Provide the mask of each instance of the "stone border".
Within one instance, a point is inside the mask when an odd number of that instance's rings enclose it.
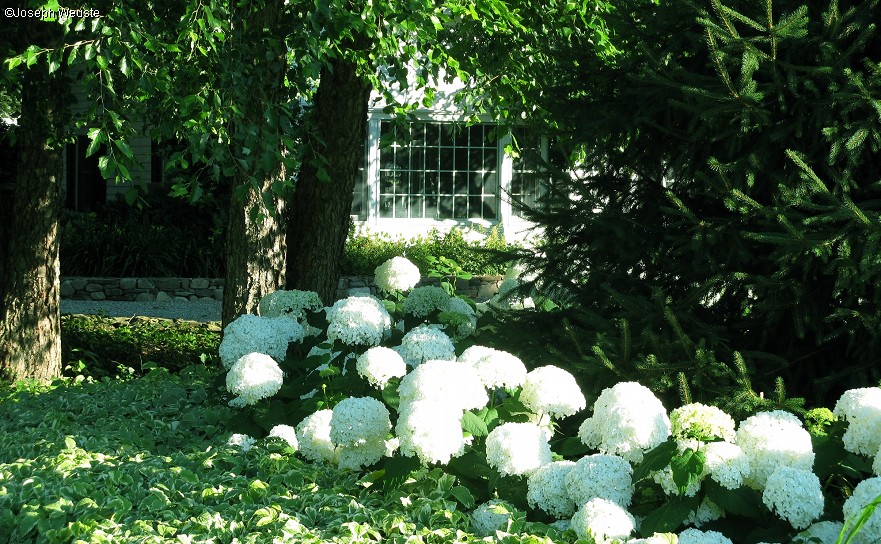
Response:
[[[61,277],[61,298],[73,300],[108,300],[144,302],[182,300],[180,301],[213,300],[222,301],[224,280],[220,278],[184,278],[164,277],[142,278],[68,277]],[[503,278],[499,276],[476,276],[470,280],[457,283],[457,293],[479,301],[484,301],[496,294]],[[357,294],[379,294],[372,276],[347,276],[340,279],[337,291],[337,299]],[[424,277],[419,285],[440,285],[440,279]]]

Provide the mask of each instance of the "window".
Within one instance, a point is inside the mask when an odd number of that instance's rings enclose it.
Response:
[[[522,130],[518,130],[514,135],[519,149],[517,155],[513,157],[510,190],[512,205],[512,212],[518,216],[522,216],[522,205],[528,208],[536,207],[545,190],[544,184],[547,179],[546,161],[548,154],[547,139],[531,135]]]
[[[380,141],[390,143],[379,148],[379,214],[381,218],[478,219],[497,220],[499,213],[499,153],[495,127],[491,125],[474,125],[469,127],[447,123],[414,122],[401,124],[383,120],[380,125]]]

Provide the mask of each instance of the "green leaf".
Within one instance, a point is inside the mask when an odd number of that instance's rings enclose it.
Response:
[[[470,411],[465,411],[462,420],[462,429],[475,437],[487,436],[489,433],[487,423],[482,418]]]
[[[668,502],[651,512],[645,517],[640,525],[640,532],[642,536],[649,537],[656,533],[674,532],[678,528],[691,512],[697,509],[701,503],[699,497],[673,497]]]
[[[581,456],[590,451],[590,448],[583,443],[580,438],[574,437],[567,437],[553,443],[552,444],[552,450],[565,457],[572,457]]]
[[[386,459],[383,464],[382,475],[379,481],[384,492],[399,488],[403,482],[407,479],[412,471],[417,469],[420,465],[418,458],[398,455]]]
[[[113,142],[114,146],[128,158],[133,159],[134,155],[129,145],[123,140],[114,140]]]
[[[469,509],[473,508],[476,501],[470,490],[462,486],[455,486],[450,489],[450,493],[458,502],[462,504],[464,508]]]
[[[633,475],[633,482],[636,483],[648,477],[651,473],[662,469],[669,465],[677,451],[677,443],[671,439],[654,448],[645,454],[642,462],[635,469]]]
[[[752,518],[757,518],[763,515],[762,509],[759,507],[762,503],[760,494],[757,491],[742,487],[733,490],[727,489],[711,478],[707,478],[703,483],[703,487],[707,498],[724,510],[724,511],[734,515]]]
[[[673,480],[676,484],[680,494],[684,494],[688,486],[692,483],[699,480],[703,472],[705,464],[705,454],[701,451],[696,451],[689,448],[682,453],[674,457],[670,463],[673,475]]]

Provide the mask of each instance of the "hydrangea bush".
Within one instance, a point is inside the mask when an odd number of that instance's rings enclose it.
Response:
[[[231,329],[227,352],[238,355],[226,379],[230,405],[241,410],[234,423],[237,445],[255,447],[250,435],[276,437],[309,462],[333,464],[338,470],[359,473],[363,486],[391,494],[407,481],[442,474],[458,483],[452,493],[460,507],[471,510],[473,530],[489,537],[504,535],[527,516],[561,530],[563,537],[597,544],[617,542],[786,542],[815,538],[824,544],[856,530],[853,543],[876,542],[881,538],[881,514],[873,511],[881,486],[878,470],[881,389],[871,388],[844,393],[828,423],[808,427],[794,414],[780,410],[757,413],[739,422],[717,407],[692,402],[669,411],[651,390],[636,382],[621,382],[602,391],[590,404],[572,374],[554,365],[521,360],[514,354],[474,344],[478,312],[475,304],[438,288],[414,288],[417,273],[406,259],[395,258],[376,269],[389,298],[348,297],[323,310],[291,301],[312,301],[308,295],[275,295],[265,307],[277,308],[285,327],[248,317]],[[581,421],[573,437],[559,432]],[[262,346],[242,332],[257,330]],[[267,338],[276,329],[281,340]]]

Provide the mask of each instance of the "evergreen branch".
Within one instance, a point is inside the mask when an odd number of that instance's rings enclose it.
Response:
[[[677,375],[677,379],[678,381],[680,398],[683,405],[690,404],[693,402],[691,393],[686,376],[684,372],[679,372]]]
[[[729,75],[722,62],[722,55],[718,48],[714,37],[711,31],[708,29],[706,30],[708,46],[710,50],[716,70],[718,74],[731,94],[736,98],[740,98],[732,83]]]
[[[725,15],[727,9],[717,0],[712,0],[712,4],[718,15],[725,25],[726,28],[731,36],[736,38],[740,37],[736,30],[734,26],[731,22]]]
[[[767,29],[764,26],[750,18],[726,6],[720,6],[720,9],[726,14],[732,18],[737,20],[751,27],[756,30],[763,32]],[[730,24],[726,19],[726,24]],[[770,5],[770,0],[768,0],[768,4]]]

